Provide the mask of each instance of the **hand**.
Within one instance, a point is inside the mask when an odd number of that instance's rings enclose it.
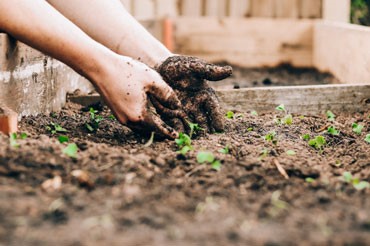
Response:
[[[107,104],[115,115],[118,121],[136,131],[140,133],[149,133],[154,131],[162,136],[173,139],[178,137],[178,132],[163,122],[155,112],[148,104],[148,95],[157,101],[162,109],[166,109],[176,117],[180,118],[186,116],[184,112],[180,110],[181,104],[173,90],[166,84],[158,73],[142,63],[127,57],[120,56],[113,62],[108,64],[103,72],[99,72],[99,79],[95,79],[96,83],[94,83]]]
[[[232,69],[229,65],[224,67],[210,64],[203,60],[195,57],[181,56],[174,56],[169,58],[159,66],[156,70],[160,73],[163,78],[175,91],[182,104],[186,114],[190,117],[190,121],[197,123],[208,132],[219,132],[224,130],[224,115],[221,111],[217,97],[214,90],[211,88],[206,80],[215,81],[221,80],[229,77],[232,73]],[[169,117],[168,121],[172,123],[173,127],[179,131],[183,131],[186,127],[183,121]],[[155,99],[152,103],[156,104]],[[163,110],[159,113],[163,114]]]

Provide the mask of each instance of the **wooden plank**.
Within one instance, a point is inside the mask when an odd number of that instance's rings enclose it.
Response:
[[[214,62],[226,61],[232,64],[248,67],[275,66],[284,63],[290,63],[296,66],[309,67],[313,64],[312,60],[313,20],[271,19],[248,18],[242,19],[226,18],[221,21],[214,18],[179,18],[174,21],[175,38],[176,48],[175,52],[190,55],[198,56]]]
[[[322,6],[323,12],[323,19],[334,21],[344,22],[348,23],[350,21],[351,1],[349,0],[339,0],[341,1],[335,0],[323,0],[323,8]]]
[[[360,112],[365,112],[370,109],[370,85],[325,85],[321,86],[294,86],[286,87],[264,88],[254,88],[234,90],[221,90],[217,91],[218,96],[224,109],[229,110],[235,110],[243,112],[254,110],[258,112],[271,112],[277,105],[284,104],[289,113],[304,115],[319,114],[324,113],[328,110],[335,112],[345,112],[349,113]]]
[[[229,0],[228,16],[233,17],[247,17],[251,15],[251,4],[250,0]]]
[[[233,90],[217,90],[216,92],[222,106],[226,110],[234,110],[244,112],[255,110],[262,113],[273,111],[278,105],[283,104],[290,113],[304,115],[308,115],[325,113],[328,109],[337,112],[346,112],[348,113],[363,112],[370,110],[370,85],[321,85],[319,86],[296,86],[280,87],[258,88],[249,88]],[[102,101],[99,95],[86,95],[69,97],[70,101],[86,106],[92,105]]]
[[[0,105],[0,132],[4,133],[5,134],[16,133],[18,130],[18,114],[9,108],[4,105]]]
[[[181,15],[183,16],[194,17],[198,17],[203,15],[203,4],[202,0],[181,0]]]
[[[299,0],[275,0],[275,9],[276,17],[281,18],[298,18],[299,16]]]
[[[155,19],[155,4],[153,0],[135,0],[132,2],[133,6],[133,15],[134,15],[136,19],[141,20]]]
[[[179,13],[178,12],[178,1],[176,0],[155,0],[156,12],[156,18],[162,18],[177,17]]]
[[[210,16],[217,17],[221,17],[226,16],[227,5],[227,1],[225,0],[205,0],[205,16],[212,17]]]
[[[321,18],[322,14],[322,0],[300,0],[300,12],[299,16],[302,18],[311,18],[309,19],[316,18]]]
[[[314,63],[317,68],[323,71],[327,71],[332,73],[341,81],[345,83],[359,83],[370,84],[370,28],[346,23],[321,21],[315,24],[314,33]]]
[[[251,4],[252,8],[251,9],[251,13],[252,17],[274,17],[275,15],[275,0],[252,0]]]

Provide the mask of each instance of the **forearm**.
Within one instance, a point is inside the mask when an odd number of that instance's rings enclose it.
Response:
[[[19,40],[65,63],[90,80],[94,80],[95,75],[99,69],[100,60],[107,56],[110,51],[90,38],[85,34],[76,26],[43,0],[35,0],[31,1],[27,0],[0,0],[0,28],[13,36]]]
[[[59,11],[77,25],[85,32],[94,39],[107,47],[116,53],[137,59],[152,67],[162,62],[173,54],[137,22],[124,8],[119,0],[111,0],[107,1],[97,0],[46,0],[51,4]]]

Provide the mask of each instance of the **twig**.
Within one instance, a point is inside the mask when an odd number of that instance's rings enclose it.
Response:
[[[273,159],[272,162],[277,168],[280,173],[285,179],[289,179],[289,177],[287,173],[283,167],[281,165],[277,159]]]

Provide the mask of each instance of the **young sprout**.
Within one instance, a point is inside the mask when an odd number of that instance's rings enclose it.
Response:
[[[316,136],[315,138],[310,140],[308,143],[311,147],[313,147],[318,150],[322,150],[325,145],[326,145],[326,141],[325,137],[321,136]]]
[[[304,134],[303,136],[302,134],[302,139],[306,141],[309,141],[311,138],[309,134]]]
[[[252,127],[250,127],[246,129],[248,130],[246,131],[250,132],[254,130],[254,128]]]
[[[67,147],[66,146],[63,150],[63,153],[68,156],[74,159],[76,159],[77,158],[78,148],[76,144],[74,143],[69,144]]]
[[[276,110],[280,111],[285,112],[286,112],[285,106],[286,105],[282,104],[278,106],[277,105]]]
[[[283,124],[288,125],[292,125],[293,123],[293,116],[291,114],[287,114],[281,121]]]
[[[279,125],[282,124],[288,125],[292,125],[293,123],[293,116],[290,114],[288,114],[286,109],[284,105],[283,104],[278,106],[277,105],[276,110],[286,113],[285,114],[284,118],[280,119],[279,118],[275,119],[275,123]]]
[[[290,156],[292,156],[296,155],[296,152],[293,150],[290,150],[286,151],[286,154]]]
[[[156,132],[151,132],[151,135],[148,141],[144,146],[144,147],[148,147],[152,145],[154,141],[155,133]]]
[[[229,119],[234,119],[235,115],[233,111],[228,111],[226,114],[226,118]]]
[[[250,114],[253,116],[258,116],[258,112],[254,110],[253,111],[252,110]]]
[[[350,172],[344,172],[342,176],[342,180],[347,183],[352,184],[355,189],[358,190],[363,190],[369,188],[370,188],[370,186],[369,182],[365,181],[362,181],[358,178],[354,178]]]
[[[219,150],[220,153],[225,154],[229,154],[230,150],[229,151],[229,146],[227,146],[224,148]]]
[[[330,126],[330,128],[329,126],[327,132],[331,135],[333,135],[338,136],[340,133],[341,132],[337,130],[334,126]]]
[[[336,117],[334,113],[331,111],[329,109],[326,113],[327,119],[330,121],[335,121],[335,117]]]
[[[259,158],[261,160],[265,158],[269,155],[270,150],[265,148],[266,149],[261,150]]]
[[[67,136],[62,135],[58,137],[58,141],[61,143],[64,143],[69,142],[69,137]]]
[[[200,124],[190,123],[192,122],[187,122],[190,128],[190,132],[189,137],[192,138],[194,134],[195,134],[200,131],[204,131],[205,130],[198,125]]]
[[[23,140],[27,139],[28,135],[25,133],[18,133],[20,134],[15,133],[11,133],[9,136],[10,141],[9,139],[10,145],[11,147],[16,148],[20,147],[20,145],[17,141],[17,139],[19,139]]]
[[[365,138],[365,143],[366,141],[369,145],[370,143],[370,134],[367,134]]]
[[[67,130],[58,124],[53,123],[52,121],[49,126],[46,127],[47,130],[50,131],[51,134],[53,135],[57,133],[63,133],[68,132]]]
[[[357,123],[353,123],[352,126],[352,128],[353,132],[354,132],[359,135],[361,135],[362,131],[364,127],[364,126]]]
[[[193,148],[191,144],[192,142],[190,136],[184,133],[180,133],[178,139],[175,139],[175,143],[177,144],[179,149],[178,153],[182,154],[184,157],[190,150],[194,149]]]
[[[91,132],[92,132],[96,131],[99,127],[99,123],[105,119],[101,116],[96,114],[99,112],[93,108],[90,108],[89,112],[90,114],[90,122],[85,124],[86,128]]]
[[[265,140],[269,142],[270,140],[273,144],[277,144],[278,141],[276,137],[277,135],[278,134],[274,131],[269,132],[266,136],[265,134],[264,138]]]
[[[308,177],[304,180],[308,183],[312,183],[316,180],[314,178]]]
[[[197,161],[199,164],[203,164],[206,163],[211,164],[212,169],[216,170],[217,171],[221,170],[221,162],[215,158],[215,157],[212,152],[199,152],[197,155]]]
[[[113,115],[109,115],[108,119],[109,117],[109,119],[114,121],[117,120],[115,116]]]

